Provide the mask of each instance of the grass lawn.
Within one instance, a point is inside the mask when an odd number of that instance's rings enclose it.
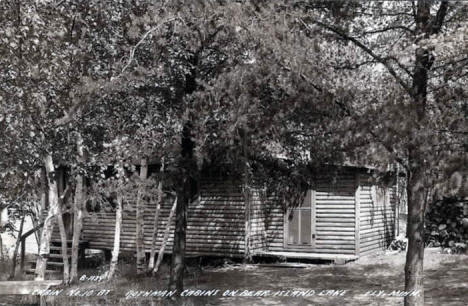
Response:
[[[168,265],[163,263],[159,275],[153,278],[149,277],[136,278],[133,256],[122,256],[116,278],[108,282],[96,281],[107,270],[107,266],[80,270],[80,276],[85,275],[87,279],[67,288],[57,297],[42,297],[50,305],[240,305],[403,305],[403,298],[388,295],[404,289],[404,276],[405,252],[369,256],[344,265],[318,264],[304,264],[299,268],[229,263],[214,265],[204,265],[200,268],[195,259],[186,271],[185,288],[192,291],[190,297],[184,297],[174,301],[168,298],[131,297],[131,294],[153,293],[166,290],[169,277]],[[425,305],[468,305],[468,255],[459,255],[441,254],[440,249],[425,249]],[[38,301],[38,297],[24,296],[1,296],[0,305],[34,304]],[[8,263],[0,262],[0,280],[5,280],[9,267]],[[108,295],[100,297],[96,296],[99,290],[109,290]],[[400,220],[400,232],[404,234],[406,221]],[[194,296],[192,295],[210,293],[209,289],[214,296]],[[222,296],[229,289],[234,296]],[[91,295],[90,297],[74,296],[70,293],[77,295]],[[377,296],[382,291],[388,296]]]
[[[117,278],[109,282],[83,281],[65,290],[59,297],[46,297],[47,305],[227,305],[402,305],[403,297],[378,297],[369,295],[369,291],[378,294],[381,290],[387,294],[404,289],[404,269],[405,257],[403,253],[377,255],[344,265],[308,264],[298,268],[289,268],[241,264],[227,264],[216,267],[203,265],[202,269],[190,266],[187,272],[185,287],[197,294],[196,290],[219,290],[214,296],[192,296],[173,301],[167,298],[159,299],[152,299],[145,297],[128,297],[129,293],[153,292],[157,290],[165,290],[168,279],[168,269],[165,265],[157,278],[144,277],[139,279],[134,277],[133,265],[127,264],[120,265],[120,273]],[[425,257],[425,299],[427,305],[468,305],[468,256],[442,254],[436,249],[427,249]],[[89,276],[99,275],[105,270],[89,269],[80,272]],[[111,290],[106,297],[96,297],[96,290]],[[70,292],[85,295],[93,290],[91,297],[68,297]],[[227,290],[238,290],[233,297],[222,296]],[[309,296],[293,296],[303,294]],[[199,291],[198,294],[207,292]],[[239,296],[243,294],[251,296]]]

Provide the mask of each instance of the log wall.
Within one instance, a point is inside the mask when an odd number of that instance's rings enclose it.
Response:
[[[245,243],[245,208],[242,190],[234,184],[224,183],[206,184],[202,185],[199,199],[190,204],[188,210],[186,250],[187,255],[243,256]],[[115,220],[115,213],[111,212],[97,213],[84,218],[83,235],[83,240],[88,240],[90,248],[111,249],[113,245]],[[122,251],[135,251],[135,237],[136,227],[135,210],[129,204],[124,211],[120,245]],[[144,224],[145,232],[144,239],[145,251],[150,252],[155,203],[146,204],[144,216]],[[162,204],[159,220],[157,240],[157,249],[161,245],[173,199],[165,199]],[[172,249],[174,222],[175,218],[173,218],[166,252],[170,253]]]
[[[248,254],[252,254],[261,251],[266,250],[267,246],[267,239],[265,223],[265,209],[264,211],[265,203],[265,198],[263,193],[261,189],[250,189],[248,192],[247,213],[246,217],[247,223],[247,238],[249,247]]]
[[[314,195],[312,201],[315,206],[315,226],[315,230],[316,238],[314,247],[297,247],[284,244],[284,237],[286,229],[284,223],[286,223],[283,204],[278,201],[270,200],[265,203],[265,214],[264,223],[266,231],[268,251],[280,252],[289,251],[311,253],[346,254],[355,254],[355,201],[356,175],[351,172],[342,174],[337,177],[332,181],[329,179],[323,178],[316,180],[314,188]]]
[[[187,255],[228,256],[242,257],[264,251],[329,254],[365,255],[386,248],[393,238],[394,226],[395,196],[392,188],[387,188],[383,195],[370,181],[368,175],[354,171],[346,171],[337,176],[323,177],[315,180],[312,195],[312,233],[315,233],[315,239],[311,245],[294,246],[285,243],[286,228],[285,223],[286,205],[272,196],[267,196],[259,189],[242,190],[241,184],[227,181],[208,181],[203,183],[200,189],[200,198],[189,205],[187,228]],[[90,248],[112,249],[114,235],[115,215],[112,211],[84,217],[83,240],[89,241]],[[128,206],[124,211],[121,238],[121,250],[135,251],[135,210]],[[155,204],[150,202],[146,207],[144,215],[145,234],[144,239],[146,253],[150,250]],[[169,213],[172,203],[172,199],[164,199],[160,214],[156,247],[161,245]],[[174,223],[173,219],[166,252],[170,253],[172,249]]]
[[[394,188],[383,187],[379,187],[365,181],[361,183],[360,200],[360,255],[366,255],[377,251],[386,249],[394,238],[395,220],[395,202]]]
[[[316,234],[317,236],[315,252],[335,254],[355,254],[355,191],[357,187],[356,177],[356,173],[351,172],[339,175],[335,182],[324,179],[319,180],[315,188],[316,192]]]

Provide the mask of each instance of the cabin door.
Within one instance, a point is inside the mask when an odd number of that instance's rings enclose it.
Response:
[[[285,217],[285,247],[291,249],[311,249],[315,247],[316,234],[315,225],[315,210],[314,191],[309,189],[301,206],[296,208],[289,209]]]

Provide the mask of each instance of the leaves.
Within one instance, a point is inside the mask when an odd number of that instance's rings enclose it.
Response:
[[[198,166],[246,164],[282,157],[292,160],[295,165],[348,162],[375,166],[383,170],[397,161],[407,168],[408,149],[415,148],[433,186],[445,191],[442,185],[453,173],[454,165],[459,165],[465,152],[466,114],[466,35],[464,5],[450,5],[441,30],[425,36],[413,18],[411,3],[352,3],[339,5],[323,3],[281,3],[267,4],[206,2],[181,5],[178,1],[155,3],[150,1],[111,3],[62,1],[59,6],[48,3],[2,3],[0,33],[3,44],[0,50],[0,64],[5,68],[0,74],[0,137],[7,140],[1,150],[1,168],[31,172],[41,166],[42,155],[53,151],[55,162],[69,165],[72,171],[99,178],[97,168],[116,163],[135,164],[141,157],[166,158],[172,170],[180,153],[183,127],[190,123]],[[416,50],[426,50],[433,61],[428,72],[427,99],[417,103],[408,91],[412,86],[416,65]],[[76,150],[76,135],[83,137],[87,160],[82,162]],[[360,41],[365,49],[352,41]],[[417,119],[421,112],[425,120]]]

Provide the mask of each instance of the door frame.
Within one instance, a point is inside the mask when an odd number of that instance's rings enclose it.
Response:
[[[295,209],[293,208],[288,208],[284,214],[283,227],[283,246],[285,249],[302,251],[305,250],[314,250],[316,247],[317,234],[316,227],[316,192],[314,189],[310,189],[307,191],[311,193],[310,199],[311,203],[310,202],[311,220],[311,243],[306,245],[296,244],[289,244],[288,242],[289,234],[289,217],[290,213]],[[299,232],[301,227],[299,223]]]

